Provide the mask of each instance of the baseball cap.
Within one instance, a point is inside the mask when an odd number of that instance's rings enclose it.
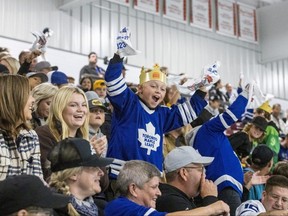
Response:
[[[94,99],[99,99],[99,98],[98,94],[94,91],[89,91],[85,92],[85,94],[87,98],[88,101]]]
[[[273,158],[274,154],[272,150],[266,145],[264,144],[259,144],[253,151],[251,157],[252,162],[256,165],[260,166],[264,166]]]
[[[60,171],[65,169],[79,167],[83,166],[88,167],[103,167],[109,165],[115,159],[109,158],[98,157],[95,152],[93,148],[87,140],[80,138],[66,138],[58,143],[52,150],[48,156],[48,160],[51,161],[51,168],[52,172]]]
[[[258,128],[264,132],[265,131],[268,124],[268,123],[265,118],[261,116],[256,116],[258,117],[253,118],[251,122],[253,124],[258,127]]]
[[[68,84],[68,79],[67,75],[63,72],[59,71],[50,71],[52,72],[48,72],[47,77],[48,75],[48,82],[52,83],[53,85],[57,85]]]
[[[202,164],[205,166],[211,164],[214,159],[214,157],[205,157],[200,155],[198,151],[196,151],[193,147],[189,146],[180,146],[182,147],[177,147],[167,154],[167,155],[164,161],[164,168],[166,173],[168,173],[174,171],[191,163]]]
[[[272,112],[272,108],[269,103],[269,101],[265,101],[262,105],[261,103],[261,106],[258,108],[264,110],[265,112],[270,113]]]
[[[26,77],[29,78],[34,77],[38,77],[40,78],[42,83],[47,82],[48,82],[48,78],[47,75],[41,72],[30,72],[26,74]]]
[[[37,71],[40,71],[44,69],[49,68],[53,71],[56,70],[58,70],[58,67],[56,66],[51,66],[51,64],[47,61],[42,61],[38,62],[35,66],[35,70]]]
[[[69,203],[70,198],[61,194],[56,193],[52,192],[49,188],[45,186],[38,176],[30,175],[19,175],[17,176],[11,176],[0,182],[0,216],[8,215],[31,206],[37,207],[48,208],[61,208],[65,206]]]
[[[97,93],[93,91],[89,91],[85,92],[88,102],[89,108],[90,109],[92,109],[98,107],[102,108],[106,113],[107,109],[105,105],[101,102],[99,97]]]
[[[105,81],[102,79],[98,79],[100,80],[96,80],[93,84],[93,90],[95,90],[97,88],[102,88],[106,87]]]

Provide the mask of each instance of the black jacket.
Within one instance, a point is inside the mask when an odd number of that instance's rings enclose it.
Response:
[[[193,199],[188,197],[184,192],[173,186],[172,185],[160,183],[159,188],[162,194],[158,199],[157,197],[156,206],[157,211],[162,212],[173,212],[180,211],[189,210],[193,209],[197,207],[194,202]],[[203,198],[202,202],[202,206],[206,206],[218,201],[217,197],[212,196],[208,196]]]

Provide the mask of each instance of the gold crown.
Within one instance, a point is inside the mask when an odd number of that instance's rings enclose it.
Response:
[[[258,108],[261,109],[269,113],[273,112],[272,111],[272,109],[270,105],[269,106],[269,101],[266,101]]]
[[[161,71],[159,66],[160,65],[156,64],[153,66],[153,70],[149,69],[144,69],[146,68],[142,67],[140,77],[139,75],[140,80],[140,84],[142,84],[148,81],[155,80],[161,81],[162,82],[166,84],[167,80],[166,78],[166,74]]]

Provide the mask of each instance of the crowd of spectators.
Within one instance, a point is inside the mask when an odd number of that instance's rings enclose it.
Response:
[[[282,115],[281,104],[270,105],[270,101],[262,98],[262,104],[254,108],[247,118],[247,108],[252,98],[261,95],[251,82],[242,87],[242,76],[237,87],[233,87],[230,83],[222,84],[217,66],[212,65],[203,76],[190,95],[180,93],[182,86],[188,80],[184,78],[177,82],[167,83],[168,68],[157,65],[152,68],[143,68],[139,74],[139,84],[135,86],[125,82],[126,69],[123,63],[123,57],[137,54],[131,43],[129,29],[125,27],[117,36],[117,49],[106,70],[97,65],[97,53],[91,52],[88,56],[88,65],[83,66],[79,74],[79,84],[75,84],[75,79],[62,71],[45,59],[48,37],[45,31],[36,38],[31,48],[20,53],[18,59],[10,55],[8,48],[0,47],[0,215],[40,215],[98,216],[191,215],[288,215],[288,124]]]

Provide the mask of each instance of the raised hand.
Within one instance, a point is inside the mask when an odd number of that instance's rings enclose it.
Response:
[[[197,81],[190,86],[188,86],[188,90],[189,89],[192,91],[194,91],[202,87],[204,87],[212,85],[217,82],[220,78],[220,76],[218,73],[218,69],[220,66],[220,62],[218,61],[216,61],[213,65],[204,70],[203,76]]]
[[[45,28],[42,32],[38,31],[31,32],[33,33],[31,34],[35,37],[35,41],[33,43],[31,48],[29,49],[32,51],[36,50],[40,50],[43,53],[47,52],[46,51],[46,47],[48,39],[48,38],[52,36],[53,32],[51,29],[47,28]]]
[[[94,136],[90,139],[90,143],[94,149],[97,155],[99,155],[99,156],[103,154],[103,153],[107,148],[107,140],[106,136],[103,136],[99,138],[96,137],[96,135]]]
[[[115,175],[118,176],[119,173],[121,169],[122,169],[126,162],[122,160],[118,159],[114,159],[113,162],[109,165],[110,169],[110,172]]]

